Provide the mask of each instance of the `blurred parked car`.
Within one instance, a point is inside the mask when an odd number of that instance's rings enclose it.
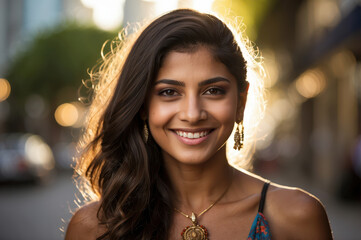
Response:
[[[21,134],[6,134],[0,135],[0,181],[42,181],[48,178],[53,170],[55,165],[55,163],[52,151],[48,144],[39,136],[31,134]]]

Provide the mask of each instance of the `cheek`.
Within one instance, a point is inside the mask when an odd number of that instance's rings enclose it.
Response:
[[[210,114],[216,118],[219,122],[226,123],[231,123],[229,124],[233,126],[233,124],[236,120],[236,115],[237,109],[236,102],[231,99],[225,99],[224,101],[212,103],[208,104],[207,108],[209,113]]]
[[[171,118],[172,114],[172,109],[174,112],[174,108],[171,107],[170,104],[162,104],[156,101],[151,101],[150,106],[149,104],[148,115],[149,113],[148,119],[149,125],[151,129],[162,128],[166,125]]]

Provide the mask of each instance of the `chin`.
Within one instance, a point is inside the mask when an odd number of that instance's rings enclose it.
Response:
[[[207,150],[200,151],[199,149],[196,151],[182,151],[182,153],[174,154],[164,153],[163,155],[165,160],[167,160],[175,162],[180,164],[191,165],[201,165],[211,161],[217,157],[216,155],[221,152],[222,146],[218,151],[214,152],[208,152],[207,154]]]
[[[195,158],[192,159],[188,158],[186,159],[182,159],[176,160],[180,163],[187,165],[195,165],[193,166],[203,164],[207,162],[208,162],[209,159],[205,159]]]

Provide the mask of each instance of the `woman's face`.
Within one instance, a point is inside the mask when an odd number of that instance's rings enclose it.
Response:
[[[242,119],[245,99],[239,96],[236,80],[224,64],[214,59],[210,51],[205,47],[199,47],[196,51],[189,53],[172,51],[166,56],[152,87],[148,103],[148,119],[150,131],[153,137],[162,150],[165,161],[172,160],[187,164],[197,164],[206,162],[214,156],[225,144],[233,129],[235,121]]]

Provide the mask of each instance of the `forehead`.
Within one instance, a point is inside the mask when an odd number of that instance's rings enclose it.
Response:
[[[200,46],[196,50],[188,52],[186,51],[171,51],[166,55],[164,59],[161,67],[158,73],[157,79],[167,78],[184,81],[189,79],[194,80],[203,80],[208,79],[214,77],[224,77],[230,79],[230,80],[234,78],[232,74],[231,75],[226,66],[215,58],[214,57],[210,49],[206,47]]]

